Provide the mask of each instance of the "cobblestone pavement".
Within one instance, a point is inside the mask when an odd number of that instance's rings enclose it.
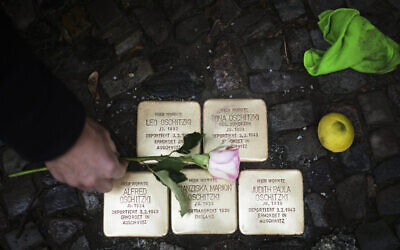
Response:
[[[384,75],[363,74],[349,70],[318,77],[309,76],[302,65],[303,52],[312,47],[323,49],[328,47],[318,30],[316,15],[327,8],[355,7],[385,34],[400,42],[400,3],[395,0],[199,0],[195,1],[173,0],[97,0],[91,1],[31,0],[1,1],[35,52],[51,69],[83,102],[89,114],[110,130],[122,155],[135,155],[137,104],[144,100],[195,100],[201,103],[210,98],[263,98],[267,104],[269,128],[269,159],[262,163],[242,163],[242,169],[296,168],[302,170],[305,187],[305,233],[299,236],[246,236],[237,231],[231,235],[176,236],[170,231],[167,236],[160,238],[105,238],[102,228],[102,195],[78,190],[59,183],[46,173],[8,180],[7,175],[25,168],[41,167],[42,163],[29,163],[24,161],[10,148],[0,143],[1,156],[0,247],[7,249],[21,249],[46,245],[49,249],[201,249],[259,249],[398,249],[400,243],[400,70]],[[350,118],[356,129],[356,137],[353,146],[344,153],[334,154],[322,149],[316,135],[316,127],[320,118],[330,111],[341,112]],[[87,88],[88,75],[97,70],[100,76],[99,99],[94,102]],[[31,200],[35,201],[27,214],[26,210]]]

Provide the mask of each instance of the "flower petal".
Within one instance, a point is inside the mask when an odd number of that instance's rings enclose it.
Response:
[[[220,151],[210,152],[210,160],[211,160],[217,163],[225,163],[231,160],[235,155],[237,150],[222,150]]]
[[[209,168],[208,170],[213,177],[220,179],[229,179],[229,176],[224,172],[217,169]]]
[[[237,165],[236,162],[232,161],[231,161],[227,163],[218,164],[213,162],[210,162],[210,167],[211,169],[215,169],[219,171],[222,171],[228,174],[235,174],[237,171],[238,170],[236,166]]]

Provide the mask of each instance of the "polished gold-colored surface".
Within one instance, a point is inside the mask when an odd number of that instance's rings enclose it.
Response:
[[[206,170],[200,169],[186,169],[182,172],[187,176],[188,180],[179,184],[189,197],[190,203],[190,212],[181,217],[180,212],[180,205],[172,193],[171,197],[171,221],[172,231],[176,234],[227,234],[235,232],[237,228],[237,213],[236,184],[223,180],[218,180],[213,178]]]
[[[241,232],[246,235],[296,235],[304,233],[304,217],[303,188],[302,173],[298,170],[245,170],[240,173],[238,190],[239,198],[239,227]]]
[[[104,194],[104,222],[103,226],[104,234],[109,237],[160,237],[166,235],[168,231],[169,209],[169,198],[167,188],[158,181],[151,172],[129,172],[121,179],[115,180],[112,191]]]
[[[195,102],[163,101],[145,101],[140,103],[138,107],[137,126],[137,156],[143,156],[166,155],[172,151],[178,149],[183,143],[183,135],[194,132],[201,132],[201,112],[199,103]],[[200,146],[198,146],[192,150],[192,153],[200,153]]]
[[[215,148],[224,145],[230,145],[239,148],[239,154],[242,161],[254,162],[265,161],[268,157],[267,112],[266,105],[264,101],[260,99],[211,99],[204,102],[203,119],[203,130],[206,135],[204,141],[204,152],[208,153]]]

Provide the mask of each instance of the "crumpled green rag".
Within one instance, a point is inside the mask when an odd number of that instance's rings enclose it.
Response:
[[[324,39],[332,46],[326,51],[315,49],[310,49],[304,53],[304,66],[311,76],[316,76],[346,69],[351,68],[357,71],[367,73],[374,73],[383,74],[395,70],[397,65],[400,64],[400,48],[398,44],[382,33],[365,18],[360,15],[359,11],[354,9],[342,8],[340,9],[324,11],[318,16],[319,20],[318,25],[323,34]]]

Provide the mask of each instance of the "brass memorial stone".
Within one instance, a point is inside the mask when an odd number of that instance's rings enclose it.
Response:
[[[190,200],[190,207],[189,212],[182,217],[179,212],[180,208],[179,204],[174,195],[171,195],[171,221],[172,231],[176,234],[229,234],[235,232],[237,228],[237,209],[236,184],[225,180],[219,180],[215,179],[209,174],[207,170],[199,169],[186,169],[181,171],[187,176],[188,180],[179,184]]]
[[[239,198],[239,227],[241,232],[246,235],[259,235],[263,234],[274,235],[296,235],[304,233],[304,213],[302,173],[298,170],[245,170],[240,173],[238,190]]]
[[[137,156],[145,156],[166,155],[170,153],[171,151],[179,149],[183,142],[183,135],[194,132],[201,132],[201,112],[199,103],[195,102],[163,101],[145,101],[140,103],[138,107],[137,126]],[[200,153],[200,146],[198,146],[192,150],[192,153]]]
[[[104,234],[109,237],[122,237],[126,236],[145,237],[160,237],[166,235],[168,231],[169,211],[168,200],[169,200],[167,188],[157,180],[151,172],[128,172],[123,178],[114,181],[114,185],[112,191],[104,194],[104,222],[103,226]]]
[[[268,145],[267,130],[267,112],[265,102],[260,99],[211,99],[204,103],[203,129],[205,134],[204,143],[204,152],[208,153],[215,148],[224,145],[230,145],[238,148],[241,161],[256,162],[267,160]]]

